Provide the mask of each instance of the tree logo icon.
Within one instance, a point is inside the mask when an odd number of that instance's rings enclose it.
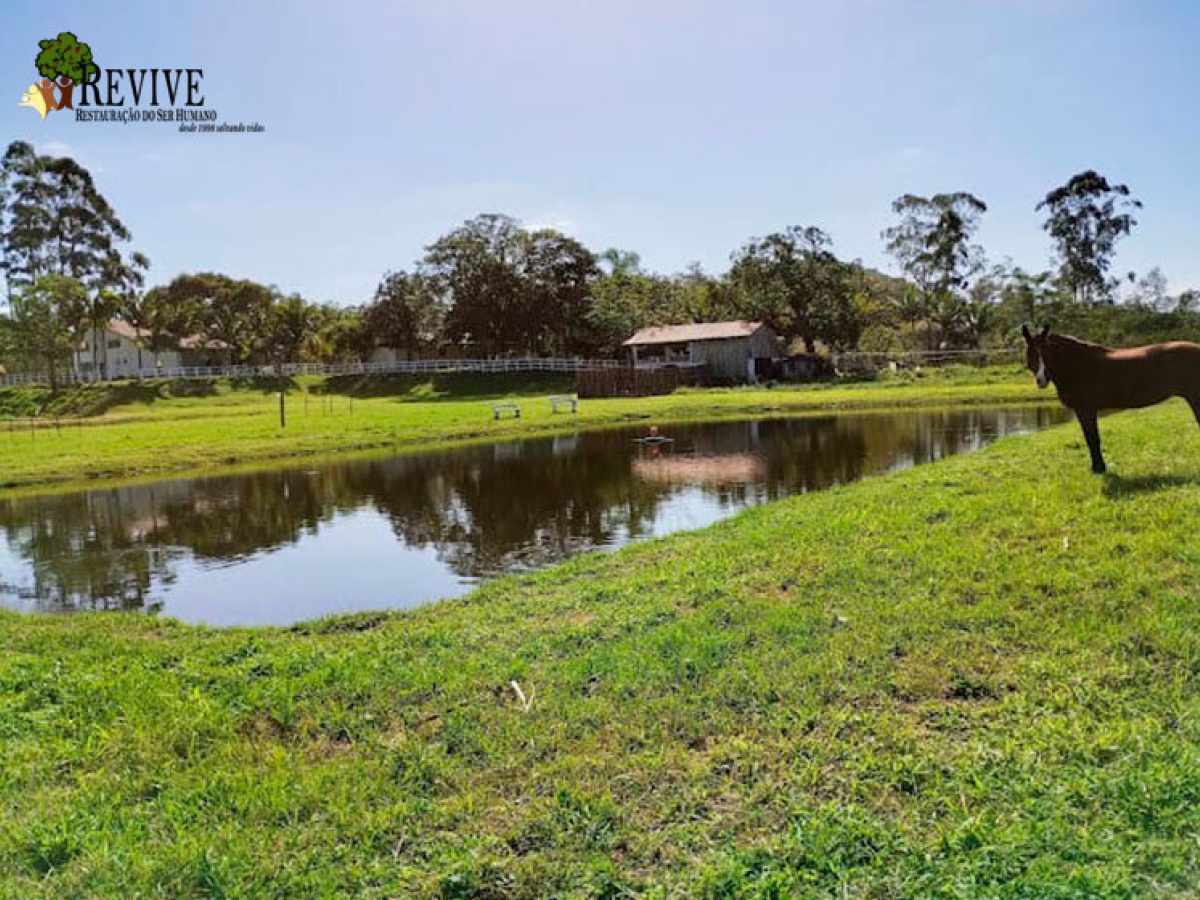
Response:
[[[34,62],[42,79],[28,87],[19,104],[33,108],[44,118],[48,112],[58,109],[73,109],[73,92],[75,85],[92,79],[98,74],[99,70],[93,59],[90,46],[79,41],[72,32],[62,32],[56,38],[39,41],[40,50]]]

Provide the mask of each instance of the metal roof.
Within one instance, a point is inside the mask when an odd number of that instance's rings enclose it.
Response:
[[[624,342],[623,346],[637,346],[682,343],[698,341],[745,338],[752,335],[765,326],[763,322],[729,321],[710,323],[693,323],[681,325],[655,326],[644,328],[640,330]]]
[[[133,325],[123,320],[113,319],[108,322],[107,330],[119,336],[135,342],[140,342],[142,339],[150,337],[151,333],[149,330],[134,327]]]

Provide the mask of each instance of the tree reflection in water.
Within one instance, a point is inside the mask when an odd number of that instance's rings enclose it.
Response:
[[[1059,409],[1011,409],[761,420],[669,427],[672,444],[651,448],[632,441],[642,430],[605,431],[302,469],[176,481],[0,502],[0,600],[15,607],[46,609],[162,609],[170,614],[172,592],[194,571],[227,566],[246,574],[232,583],[252,605],[260,577],[253,562],[307,537],[332,542],[351,540],[340,525],[346,515],[383,517],[397,538],[394,558],[380,559],[377,574],[353,572],[357,590],[382,596],[403,589],[406,553],[433,548],[446,577],[433,596],[401,597],[403,606],[463,591],[463,580],[547,565],[588,549],[616,546],[671,528],[682,512],[699,525],[746,506],[975,448],[999,435],[1062,421]]]

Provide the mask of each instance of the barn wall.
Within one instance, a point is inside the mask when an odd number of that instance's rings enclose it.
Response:
[[[749,337],[698,341],[690,343],[690,361],[708,363],[712,377],[717,380],[743,382],[748,381],[748,359],[753,358],[773,358],[778,353],[777,342],[774,334],[769,328],[762,328]]]
[[[747,380],[747,361],[750,356],[750,342],[748,338],[737,338],[691,342],[690,346],[691,362],[707,363],[712,378],[719,380],[731,380],[741,382]]]
[[[769,327],[763,327],[749,338],[752,355],[756,358],[773,358],[779,355],[778,341],[774,332]]]

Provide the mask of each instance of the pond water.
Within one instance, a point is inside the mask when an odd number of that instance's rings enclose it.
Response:
[[[994,409],[751,420],[663,427],[672,442],[651,447],[634,441],[646,427],[599,431],[443,451],[139,485],[0,501],[0,603],[24,611],[145,610],[210,624],[282,624],[350,611],[413,606],[466,592],[484,577],[547,566],[574,554],[709,524],[748,506],[975,449],[1002,435],[1029,431],[1065,420],[1065,412],[1055,407]]]

